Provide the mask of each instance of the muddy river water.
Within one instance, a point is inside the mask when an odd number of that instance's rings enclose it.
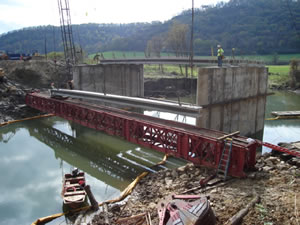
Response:
[[[51,117],[18,123],[0,128],[0,194],[0,225],[30,224],[38,218],[61,212],[62,208],[62,200],[61,195],[63,174],[69,172],[72,168],[77,167],[85,172],[87,183],[91,185],[92,191],[99,202],[117,197],[124,188],[139,174],[144,171],[154,171],[153,166],[162,159],[163,154],[127,142],[115,137],[74,124],[57,117]],[[277,121],[265,121],[264,140],[273,143],[299,141],[300,137],[300,120],[275,120]],[[278,110],[300,110],[300,96],[290,93],[278,92],[268,97],[266,117],[271,117],[270,112]],[[183,122],[194,124],[194,119],[179,116],[147,111],[146,114],[155,116],[166,117]],[[184,165],[183,161],[171,158],[164,167],[173,168]],[[65,218],[60,218],[49,224],[65,224]]]

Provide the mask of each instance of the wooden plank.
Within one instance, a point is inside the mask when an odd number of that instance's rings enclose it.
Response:
[[[236,132],[231,133],[218,138],[216,139],[219,140],[223,140],[223,139],[237,135],[241,132],[240,131],[236,131]]]
[[[222,181],[220,178],[215,178],[207,182],[208,187],[209,186],[212,186]]]
[[[300,111],[272,111],[271,114],[275,116],[300,116]]]
[[[75,191],[73,192],[66,192],[65,191],[64,196],[79,195],[85,195],[85,191]]]
[[[68,196],[64,197],[64,200],[67,202],[82,201],[84,201],[85,197],[85,195],[76,195],[74,196]]]
[[[71,184],[67,184],[66,182],[65,188],[74,187],[80,187],[79,183]]]
[[[85,180],[85,177],[81,176],[83,177],[78,177],[66,178],[65,181],[70,181],[81,180]]]

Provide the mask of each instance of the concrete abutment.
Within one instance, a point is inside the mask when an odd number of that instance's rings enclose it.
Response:
[[[106,65],[100,64],[96,65],[81,65],[74,67],[73,75],[74,83],[76,89],[87,91],[98,92],[127,96],[138,97],[144,97],[144,86],[143,65],[131,64],[108,64]]]
[[[263,66],[232,66],[228,67],[213,67],[201,68],[199,69],[197,85],[197,95],[196,104],[203,107],[200,116],[197,120],[197,126],[210,129],[221,130],[230,133],[236,131],[240,131],[242,135],[248,136],[262,131],[264,126],[264,120],[267,91],[267,80],[268,82],[267,69]]]

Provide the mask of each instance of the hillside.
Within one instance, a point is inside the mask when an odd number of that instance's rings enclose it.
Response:
[[[227,3],[220,3],[215,6],[206,6],[195,10],[194,37],[194,45],[196,54],[205,55],[209,55],[211,50],[211,46],[216,46],[217,43],[221,43],[227,52],[231,52],[231,48],[235,48],[237,54],[273,54],[274,52],[281,53],[300,53],[300,0],[232,0]],[[161,22],[125,24],[89,24],[73,25],[73,31],[74,39],[77,46],[81,46],[85,52],[90,53],[115,50],[124,51],[144,51],[149,40],[156,36],[161,36],[166,40],[168,31],[175,21],[180,24],[187,24],[190,28],[191,22],[191,10],[183,12],[179,15],[163,23]],[[60,28],[51,26],[42,26],[40,27],[31,27],[7,33],[0,36],[0,49],[4,49],[12,52],[20,52],[29,53],[36,49],[41,53],[63,50],[61,40]],[[170,48],[164,43],[163,51],[170,51]],[[188,31],[186,40],[190,40]]]

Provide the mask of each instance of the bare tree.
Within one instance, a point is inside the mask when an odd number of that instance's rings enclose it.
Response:
[[[162,36],[160,35],[152,37],[152,39],[147,42],[147,46],[146,51],[147,56],[150,57],[152,55],[156,57],[161,57],[161,52],[163,48],[164,44],[164,40]],[[159,64],[159,68],[163,73],[163,65],[161,64]]]
[[[189,26],[186,24],[181,24],[177,22],[174,22],[168,32],[167,42],[167,46],[174,52],[176,56],[187,56],[188,51],[187,36],[189,32]]]
[[[182,24],[175,21],[171,27],[168,32],[167,45],[174,53],[176,57],[183,56],[187,56],[188,51],[187,36],[189,32],[189,26],[186,24]],[[182,67],[183,66],[179,65],[182,76],[183,74]]]
[[[146,58],[149,57],[151,57],[151,53],[153,52],[153,45],[152,40],[149,40],[147,43],[146,52],[145,50],[146,55],[145,53]]]

